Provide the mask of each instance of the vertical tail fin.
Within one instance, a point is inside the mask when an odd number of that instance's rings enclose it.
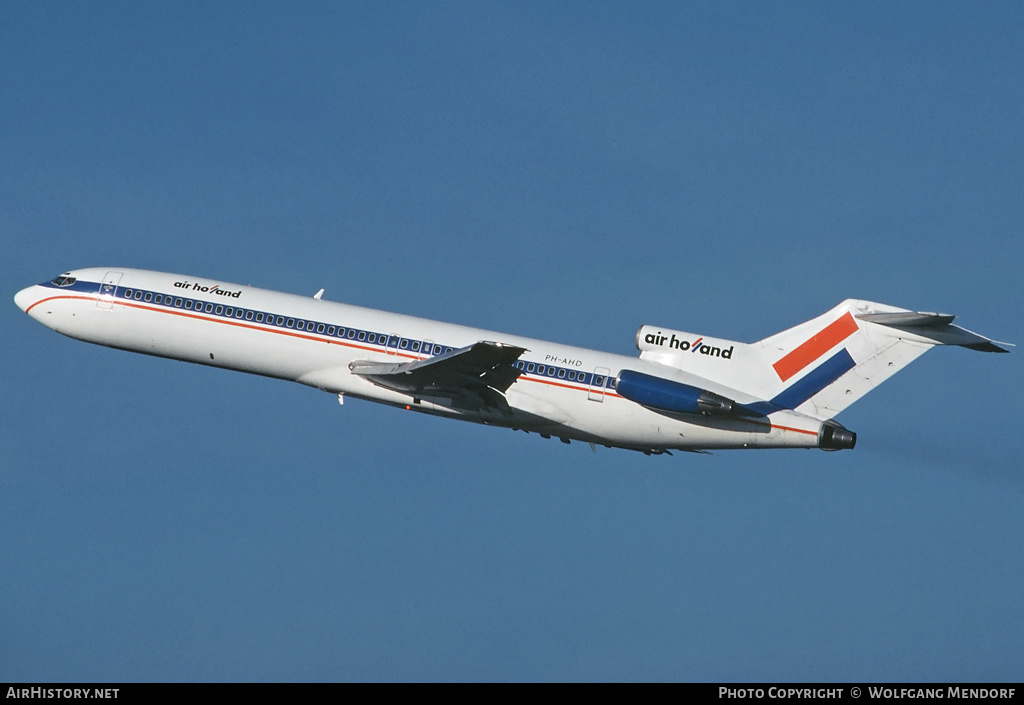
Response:
[[[759,405],[765,413],[775,409],[791,409],[823,420],[832,418],[935,345],[956,345],[987,352],[1010,352],[989,339],[954,325],[952,315],[916,312],[879,303],[849,299],[825,314],[749,346],[749,357],[759,359],[760,364],[745,369],[751,374],[745,381],[744,390],[769,401]]]

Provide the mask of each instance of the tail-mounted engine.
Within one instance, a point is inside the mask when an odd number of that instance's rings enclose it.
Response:
[[[616,381],[616,389],[619,395],[629,400],[651,409],[682,414],[697,414],[709,416],[731,416],[745,410],[732,400],[716,393],[688,385],[630,370],[622,370]]]
[[[856,434],[834,421],[825,421],[822,426],[818,436],[818,447],[822,449],[831,451],[847,449],[854,449],[857,438]]]

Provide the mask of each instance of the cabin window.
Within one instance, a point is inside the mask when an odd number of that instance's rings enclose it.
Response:
[[[347,334],[347,338],[352,339],[356,337],[356,331],[351,329],[349,329]]]
[[[306,329],[309,331],[314,331],[316,324],[312,321],[307,324]]]
[[[559,369],[558,372],[558,377],[561,378],[565,378],[566,374],[566,370],[564,369]]]
[[[158,294],[157,294],[154,299],[154,303],[159,304],[163,303],[162,302],[162,295]]]
[[[363,330],[358,333],[358,340],[363,342],[366,338],[366,334]]]
[[[220,316],[223,312],[223,306],[218,305],[216,308],[215,313]],[[206,309],[209,310],[209,308]]]
[[[409,341],[405,339],[401,339],[399,347],[404,350],[408,348],[409,344]]]
[[[327,329],[327,335],[332,336],[336,335],[335,334],[335,327],[330,325]]]
[[[130,299],[132,296],[133,291],[129,289],[125,289],[123,294],[124,298]]]
[[[367,342],[372,343],[374,343],[376,339],[376,334],[372,333],[370,333],[368,337]]]
[[[411,346],[411,350],[414,352],[418,352],[420,347],[420,343],[417,341],[413,341]]]
[[[145,296],[145,301],[147,302],[151,302],[153,298],[153,294],[149,292],[147,292]]]
[[[185,300],[185,308],[189,310],[191,310],[193,306],[193,301],[191,300]]]
[[[143,295],[143,291],[136,291],[134,295],[134,299],[137,300],[141,300]]]
[[[324,324],[318,324],[316,328],[316,332],[321,334],[325,332],[325,328]]]
[[[245,316],[246,320],[253,320],[254,315],[252,311],[246,311]]]
[[[246,313],[241,309],[236,309],[234,314],[235,318],[241,319],[242,318],[244,313]]]
[[[182,299],[178,298],[174,300],[174,306],[180,308],[182,305]]]
[[[529,373],[533,373],[535,369],[535,364],[533,363],[529,363],[526,371]]]
[[[294,319],[290,318],[288,318],[286,323],[286,327],[291,328],[295,327],[294,326]]]
[[[229,317],[233,316],[234,311],[232,307],[226,307],[224,312],[227,317]]]

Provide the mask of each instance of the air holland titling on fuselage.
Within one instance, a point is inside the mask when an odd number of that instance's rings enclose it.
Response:
[[[918,312],[861,300],[847,300],[821,316],[760,341],[748,344],[652,326],[641,326],[636,337],[639,359],[321,300],[320,295],[305,297],[195,277],[123,268],[94,268],[71,271],[16,293],[15,303],[37,321],[65,335],[105,346],[289,380],[330,392],[423,412],[571,440],[654,453],[672,450],[799,447],[832,450],[853,448],[857,437],[834,420],[834,416],[934,345],[956,345],[987,352],[1007,352],[991,340],[954,325],[950,315]]]

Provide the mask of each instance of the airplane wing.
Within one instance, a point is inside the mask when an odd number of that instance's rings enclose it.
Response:
[[[474,410],[490,408],[510,412],[503,394],[522,372],[512,365],[527,349],[495,342],[481,341],[472,345],[426,359],[403,363],[391,363],[376,361],[355,361],[350,364],[351,371],[379,386],[418,398],[422,397],[451,399],[454,406]]]

